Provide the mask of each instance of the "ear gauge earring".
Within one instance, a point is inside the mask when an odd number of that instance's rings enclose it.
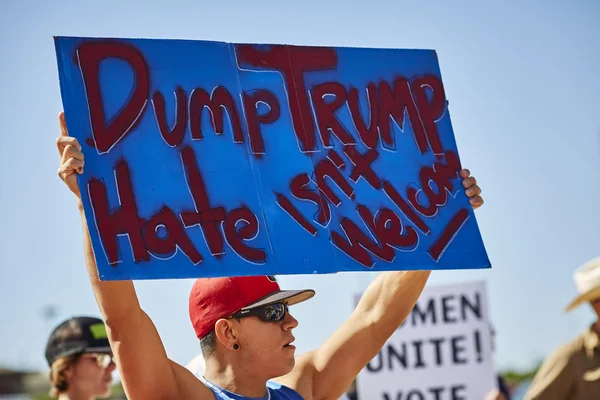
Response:
[[[234,343],[233,346],[233,350],[237,350],[236,351],[239,349],[239,345],[236,343]]]

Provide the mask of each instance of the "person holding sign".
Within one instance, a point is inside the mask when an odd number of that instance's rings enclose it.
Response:
[[[112,373],[115,369],[115,364],[112,357],[112,351],[108,340],[105,325],[101,319],[90,317],[75,317],[64,321],[55,328],[48,339],[45,351],[45,357],[50,368],[50,381],[51,385],[50,396],[63,400],[75,399],[90,400],[109,397],[111,393]]]
[[[575,271],[574,278],[579,294],[568,304],[565,311],[569,311],[585,303],[590,304],[598,318],[590,327],[568,343],[561,346],[545,359],[535,376],[524,398],[528,400],[567,400],[600,399],[600,256],[587,262]]]
[[[282,291],[274,278],[262,276],[201,279],[196,280],[189,299],[190,317],[206,361],[206,370],[201,381],[187,369],[169,359],[152,321],[140,307],[132,281],[100,281],[76,175],[83,173],[84,159],[79,142],[68,135],[64,113],[60,113],[61,136],[56,140],[61,160],[58,174],[77,198],[83,224],[85,257],[90,281],[98,304],[105,321],[127,397],[131,400],[173,399],[238,399],[253,398],[298,400],[303,399],[339,399],[359,372],[380,350],[386,341],[410,313],[425,286],[431,271],[397,271],[383,272],[370,284],[352,315],[322,346],[295,359],[292,332],[299,322],[289,313],[288,307],[314,296],[313,290]],[[471,206],[476,209],[482,205],[481,190],[467,169],[459,171]]]

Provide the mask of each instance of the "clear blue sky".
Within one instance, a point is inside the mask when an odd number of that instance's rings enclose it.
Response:
[[[486,205],[476,213],[493,267],[492,271],[434,272],[430,284],[485,279],[488,284],[491,316],[497,331],[497,367],[527,367],[556,346],[568,340],[592,322],[592,314],[586,306],[566,316],[561,310],[575,292],[571,274],[577,266],[600,253],[600,24],[600,3],[593,1],[443,1],[436,2],[378,1],[226,1],[221,2],[187,1],[57,1],[5,0],[0,7],[0,101],[2,182],[0,186],[1,231],[0,304],[0,365],[28,368],[44,368],[43,349],[51,325],[74,314],[98,314],[84,269],[81,228],[73,197],[57,178],[58,158],[54,140],[59,133],[56,117],[61,108],[53,35],[179,38],[243,42],[374,47],[427,48],[437,49],[463,166],[470,168],[483,186]],[[328,276],[292,276],[279,279],[284,287],[315,287],[315,300],[292,308],[300,323],[296,333],[300,353],[317,346],[351,313],[354,294],[364,289],[373,276],[365,273]],[[187,316],[187,298],[192,280],[137,282],[141,304],[154,320],[172,359],[186,364],[199,350]],[[55,320],[44,320],[42,309],[53,304],[60,310]]]

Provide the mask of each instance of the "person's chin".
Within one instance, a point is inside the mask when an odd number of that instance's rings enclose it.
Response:
[[[292,371],[295,365],[295,359],[294,354],[292,351],[291,354],[287,357],[290,357],[285,361],[287,361],[286,366],[288,370],[286,373],[288,373]]]
[[[287,374],[291,372],[293,369],[295,365],[295,359],[292,355],[286,354],[284,359],[280,360],[278,363],[278,367],[276,372],[276,376],[282,376]]]

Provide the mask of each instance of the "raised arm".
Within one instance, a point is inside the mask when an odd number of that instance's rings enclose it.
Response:
[[[327,399],[336,400],[345,392],[356,376],[368,362],[376,356],[387,340],[408,316],[412,310],[424,288],[431,271],[395,271],[381,273],[368,287],[350,318],[319,348],[298,358],[296,366],[290,374],[277,379],[277,381],[298,391],[305,399],[322,400]],[[461,174],[466,192],[472,206],[476,209],[483,204],[480,189],[468,170],[462,170]]]
[[[156,328],[149,317],[141,308],[132,281],[99,281],[97,267],[75,173],[83,173],[84,157],[81,151],[81,147],[77,140],[68,136],[63,112],[59,116],[61,136],[56,140],[62,163],[57,173],[76,196],[83,225],[85,262],[93,291],[102,316],[105,321],[110,342],[127,397],[131,400],[142,399],[176,399],[183,398],[182,393],[188,387],[188,382],[193,376],[181,366],[169,360]],[[210,398],[211,392],[202,385],[198,385],[198,398]]]

